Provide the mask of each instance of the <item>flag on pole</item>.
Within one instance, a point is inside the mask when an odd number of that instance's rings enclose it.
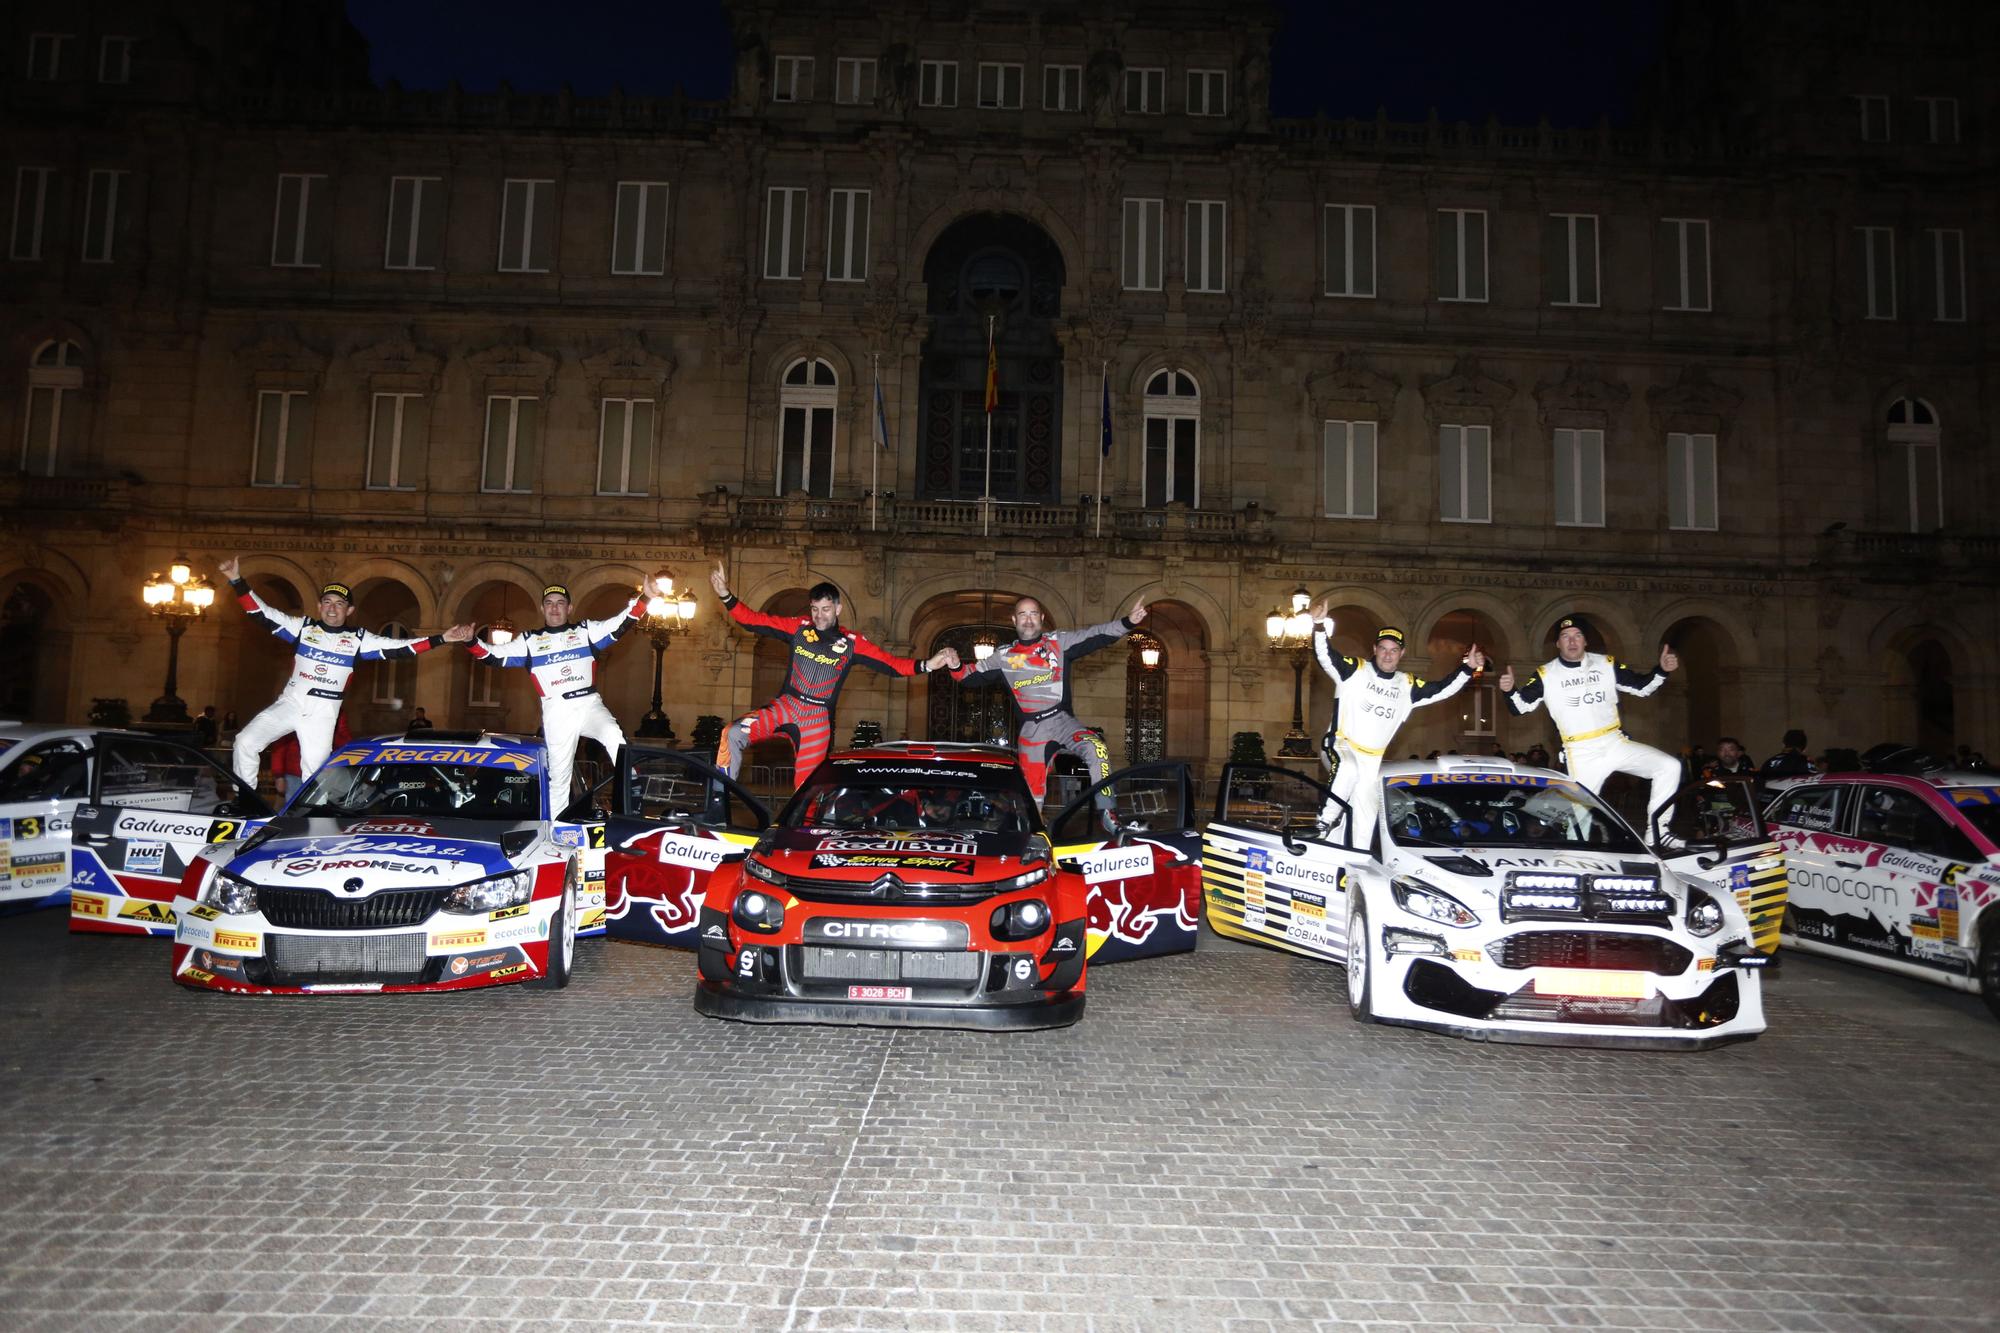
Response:
[[[998,401],[997,372],[997,353],[994,341],[992,320],[989,316],[989,342],[985,389],[984,410],[989,415],[996,410]]]
[[[887,451],[889,447],[884,398],[878,375],[874,388],[874,422],[875,442],[880,450]]]
[[[1101,373],[1101,448],[1102,456],[1108,458],[1112,449],[1113,435],[1112,411],[1108,383],[1108,362],[1106,367]]]

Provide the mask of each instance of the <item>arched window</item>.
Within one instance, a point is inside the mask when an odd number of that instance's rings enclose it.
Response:
[[[1166,719],[1166,681],[1164,648],[1160,641],[1149,635],[1136,632],[1128,636],[1126,722],[1126,763],[1133,764],[1161,760],[1165,753]]]
[[[83,383],[83,357],[79,345],[70,341],[49,341],[39,347],[31,359],[28,376],[29,394],[21,462],[21,471],[40,476],[55,476],[60,459],[74,456],[80,418],[80,396]]]
[[[818,497],[830,497],[834,472],[835,420],[839,383],[832,365],[821,359],[803,358],[792,363],[784,373],[781,389],[780,455],[777,473],[777,495],[799,490]]]
[[[1923,399],[1901,398],[1888,409],[1885,434],[1889,451],[1884,499],[1888,520],[1894,527],[1914,533],[1932,533],[1943,526],[1940,430],[1937,416],[1930,404]]]
[[[1175,502],[1196,508],[1199,504],[1200,391],[1192,374],[1180,369],[1164,369],[1151,376],[1144,394],[1144,447],[1143,503],[1146,508],[1160,508]]]

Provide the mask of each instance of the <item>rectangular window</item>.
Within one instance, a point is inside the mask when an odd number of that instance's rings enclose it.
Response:
[[[52,169],[39,167],[20,167],[17,174],[10,246],[10,259],[37,261],[43,257],[42,253],[46,208]]]
[[[1933,533],[1942,527],[1940,448],[1934,443],[1917,441],[1891,441],[1891,462],[1887,502],[1890,523],[1906,524],[1910,533]]]
[[[606,398],[602,402],[597,490],[599,495],[643,495],[648,493],[655,405],[651,399]]]
[[[504,182],[500,250],[497,268],[500,272],[548,273],[552,262],[555,221],[553,213],[554,181],[545,179],[509,179]]]
[[[1440,518],[1447,522],[1490,522],[1490,430],[1488,426],[1440,425]]]
[[[1127,198],[1123,202],[1123,287],[1128,290],[1158,290],[1162,287],[1163,201],[1159,199]]]
[[[1929,143],[1936,145],[1954,145],[1960,142],[1959,117],[1959,103],[1956,97],[1924,97],[1917,100],[1925,106]]]
[[[1599,302],[1598,221],[1595,214],[1550,214],[1545,239],[1545,287],[1549,304],[1559,306],[1597,306]]]
[[[1082,66],[1078,65],[1046,65],[1044,69],[1043,109],[1048,111],[1073,112],[1081,109]]]
[[[1888,142],[1890,138],[1890,99],[1883,95],[1856,95],[1855,99],[1858,104],[1859,126],[1860,136],[1863,142]]]
[[[1438,299],[1442,301],[1485,302],[1487,298],[1486,212],[1482,210],[1443,209],[1438,211],[1437,266]]]
[[[1191,200],[1187,203],[1184,265],[1187,287],[1190,292],[1219,293],[1226,290],[1227,246],[1226,202],[1217,200]]]
[[[772,97],[773,102],[810,102],[812,98],[815,58],[808,56],[782,55],[775,58]]]
[[[1181,503],[1191,507],[1198,507],[1198,453],[1199,421],[1192,417],[1148,416],[1145,420],[1145,443],[1143,487],[1144,506],[1158,509],[1170,503]]]
[[[779,495],[801,492],[824,498],[831,497],[834,454],[834,407],[830,404],[793,404],[782,407],[781,428],[781,451],[778,484]]]
[[[29,39],[27,78],[32,81],[53,81],[62,77],[66,46],[72,39],[72,34],[50,33],[31,33]]]
[[[27,432],[22,451],[22,469],[36,475],[55,476],[60,460],[74,458],[79,418],[77,389],[59,385],[31,385],[29,396]]]
[[[958,67],[956,61],[924,61],[920,63],[919,105],[926,107],[956,107],[958,100]]]
[[[1892,320],[1896,318],[1896,289],[1894,228],[1885,227],[1858,227],[1861,244],[1861,270],[1865,318],[1873,320]]]
[[[434,270],[440,262],[444,212],[442,179],[437,177],[404,177],[391,178],[384,265],[389,270]]]
[[[318,174],[280,174],[277,185],[271,264],[277,267],[321,267],[326,261],[330,238],[330,210],[327,200],[327,176]]]
[[[622,181],[618,183],[615,208],[612,271],[616,275],[661,275],[666,268],[669,189],[665,182]]]
[[[114,256],[114,245],[121,180],[126,172],[114,170],[94,170],[89,173],[82,260],[87,263],[110,263]]]
[[[488,397],[486,431],[482,469],[482,491],[524,493],[530,490],[535,473],[534,456],[539,416],[539,401],[535,397],[497,395]]]
[[[1187,73],[1187,114],[1194,116],[1222,116],[1227,114],[1227,71],[1220,69],[1190,69]]]
[[[877,61],[872,58],[860,58],[842,57],[837,60],[835,103],[847,105],[871,105],[877,100]]]
[[[130,82],[131,60],[134,38],[127,36],[106,36],[101,40],[98,81],[103,84],[125,84]]]
[[[1711,309],[1711,294],[1708,221],[1703,219],[1662,218],[1659,233],[1660,304],[1662,309],[1674,311],[1707,311]]]
[[[1023,66],[1019,64],[982,62],[978,67],[978,106],[987,109],[1021,109],[1023,95]]]
[[[1555,523],[1559,526],[1604,527],[1603,434],[1601,430],[1557,429],[1554,434]]]
[[[768,193],[764,277],[774,279],[802,279],[806,233],[806,191],[800,187],[772,187]]]
[[[1156,67],[1133,67],[1124,72],[1124,108],[1126,112],[1140,114],[1164,114],[1164,97],[1165,69]]]
[[[1372,519],[1376,517],[1376,452],[1377,422],[1329,420],[1323,426],[1323,514],[1335,518]]]
[[[1494,720],[1497,710],[1497,685],[1489,678],[1475,681],[1463,689],[1461,710],[1462,732],[1467,736],[1490,737],[1495,735]]]
[[[469,681],[467,699],[468,706],[474,708],[498,708],[501,703],[500,693],[503,671],[495,667],[475,663],[468,676]]]
[[[373,490],[407,490],[415,488],[415,479],[422,473],[418,453],[426,437],[427,403],[423,395],[412,393],[377,393],[372,396],[371,428],[369,440],[365,486]]]
[[[1933,273],[1932,292],[1932,319],[1943,322],[1963,322],[1966,318],[1964,232],[1957,229],[1932,229],[1927,232]]]
[[[309,395],[302,391],[261,391],[258,396],[258,415],[253,460],[252,484],[259,486],[297,486],[303,476],[311,419]]]
[[[867,278],[871,194],[869,190],[835,189],[830,192],[827,261],[827,278],[832,281],[861,282]]]
[[[1373,206],[1353,205],[1327,205],[1323,217],[1323,244],[1325,271],[1325,295],[1371,298],[1375,297],[1375,210]]]
[[[1718,527],[1717,506],[1716,437],[1709,433],[1694,434],[1674,432],[1667,435],[1669,527],[1676,530],[1715,531]]]

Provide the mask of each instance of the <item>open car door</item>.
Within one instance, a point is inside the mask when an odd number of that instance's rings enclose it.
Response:
[[[188,865],[205,845],[244,838],[267,823],[271,812],[261,798],[206,756],[170,740],[146,736],[100,735],[88,799],[75,813],[70,847],[71,931],[173,936],[176,918],[171,905]]]
[[[612,938],[695,950],[701,909],[711,875],[724,864],[741,860],[771,821],[771,813],[730,778],[696,757],[674,750],[628,745],[619,753],[612,815],[605,821],[605,927]]]
[[[1197,945],[1201,875],[1191,777],[1186,763],[1155,762],[1113,772],[1062,809],[1049,823],[1049,836],[1059,867],[1082,875],[1086,882],[1086,955],[1092,966],[1191,950]]]
[[[1776,951],[1788,898],[1787,872],[1782,847],[1771,837],[1760,814],[1753,782],[1749,778],[1703,780],[1683,788],[1654,814],[1649,838],[1657,855],[1680,877],[1701,883],[1713,893],[1733,898],[1750,922],[1753,946],[1767,955]]]
[[[1369,852],[1323,834],[1319,820],[1330,801],[1342,812],[1340,827],[1351,825],[1351,812],[1325,787],[1293,769],[1257,764],[1228,764],[1222,772],[1214,815],[1204,834],[1202,853],[1208,922],[1217,933],[1340,964],[1346,963],[1349,871],[1374,862]]]

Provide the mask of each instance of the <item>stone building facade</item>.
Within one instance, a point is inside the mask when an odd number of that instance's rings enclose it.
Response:
[[[1660,91],[1642,130],[1273,118],[1269,59],[1280,16],[1260,4],[1047,5],[891,0],[859,18],[792,3],[736,4],[734,90],[727,101],[373,89],[337,5],[279,6],[227,23],[218,4],[26,3],[6,23],[4,176],[13,209],[0,279],[0,412],[19,449],[0,482],[7,713],[80,718],[97,697],[152,698],[169,646],[137,598],[147,572],[182,554],[201,566],[234,552],[268,599],[296,607],[328,576],[354,583],[364,624],[415,627],[533,617],[540,586],[560,577],[599,615],[655,568],[702,594],[694,631],[666,648],[666,708],[683,738],[699,714],[734,715],[774,689],[777,661],[717,614],[703,575],[719,559],[750,604],[789,610],[821,578],[847,588],[849,622],[901,653],[1000,632],[1014,596],[1037,595],[1063,626],[1103,620],[1145,597],[1157,667],[1132,642],[1091,659],[1077,701],[1121,757],[1188,756],[1213,769],[1241,730],[1277,745],[1291,723],[1294,659],[1267,643],[1266,616],[1296,589],[1330,601],[1350,652],[1386,622],[1408,631],[1415,668],[1448,670],[1470,641],[1520,666],[1546,658],[1558,616],[1585,611],[1611,650],[1644,666],[1670,640],[1687,669],[1626,717],[1636,736],[1674,747],[1736,733],[1760,756],[1793,724],[1825,743],[1985,743],[2000,735],[1992,347],[1989,343],[1994,20],[1973,5],[1884,18],[1865,5],[1748,4],[1675,12]],[[527,688],[449,653],[357,678],[349,711],[357,729],[391,726],[418,704],[444,725],[535,726]],[[181,696],[248,714],[275,689],[285,657],[222,604],[182,642]],[[879,720],[888,736],[978,738],[1006,725],[990,697],[857,675],[838,726]],[[1409,750],[1520,748],[1551,733],[1477,690],[1408,724]],[[606,694],[629,728],[647,705],[652,654],[637,635],[605,660]],[[1324,726],[1332,691],[1306,671],[1306,730]]]

